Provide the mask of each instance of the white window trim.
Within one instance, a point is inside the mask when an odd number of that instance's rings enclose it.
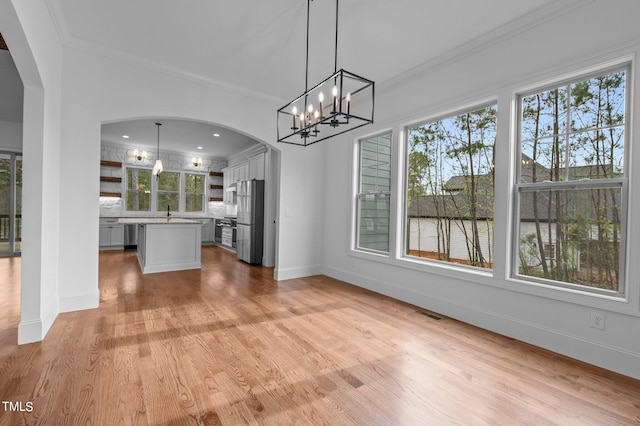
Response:
[[[207,174],[199,172],[191,171],[183,171],[181,178],[181,185],[180,189],[181,193],[180,198],[181,208],[181,212],[184,212],[186,214],[192,214],[205,213],[206,211],[207,199],[206,201],[207,191]],[[202,210],[198,211],[186,211],[186,198],[187,194],[198,194],[196,193],[187,193],[186,188],[187,175],[191,175],[204,176],[202,198]]]
[[[158,186],[158,178],[151,179],[154,183],[154,189],[151,195],[155,195],[155,198],[153,206],[155,207],[155,212],[160,213],[167,211],[163,209],[158,209],[158,196],[160,192],[169,194],[173,194],[177,192],[178,196],[178,211],[171,210],[171,212],[178,213],[184,213],[184,206],[183,197],[184,193],[183,188],[184,172],[182,171],[164,170],[161,174],[169,173],[178,174],[179,178],[178,187],[178,191],[159,191]]]
[[[127,165],[125,169],[124,178],[125,182],[123,187],[125,196],[124,196],[122,208],[124,212],[128,213],[141,214],[148,214],[153,212],[154,185],[154,181],[151,168],[142,167],[136,166],[131,166]],[[151,175],[150,183],[151,187],[149,190],[150,192],[150,210],[130,210],[127,208],[129,196],[128,182],[129,176],[128,169],[135,170],[141,170],[148,171]]]
[[[352,233],[351,250],[357,252],[368,253],[382,257],[387,257],[391,256],[395,247],[392,241],[394,233],[393,228],[393,204],[394,200],[393,193],[396,172],[395,167],[396,162],[394,146],[396,146],[394,138],[396,133],[390,129],[386,129],[381,131],[361,136],[355,139],[354,148],[354,186],[353,188],[354,200],[352,204]],[[361,177],[361,142],[386,135],[390,135],[391,144],[390,151],[390,191],[372,192],[360,193]],[[383,198],[389,198],[390,203],[389,222],[389,231],[388,238],[389,250],[385,251],[372,249],[360,246],[360,234],[359,230],[360,222],[360,200],[368,197]]]
[[[402,171],[402,185],[401,189],[402,197],[399,207],[399,212],[401,219],[401,228],[396,231],[400,242],[397,257],[411,265],[418,264],[431,265],[437,268],[442,268],[446,271],[457,270],[467,273],[478,274],[481,276],[493,276],[493,268],[484,268],[456,263],[432,259],[421,258],[407,254],[408,238],[406,230],[408,225],[407,210],[407,203],[408,167],[407,163],[409,156],[409,132],[413,128],[456,116],[469,113],[484,108],[494,106],[499,110],[498,97],[489,97],[476,102],[467,103],[457,108],[450,108],[445,111],[421,120],[414,120],[409,123],[402,125],[402,162],[399,166]],[[496,138],[499,133],[498,124],[496,120]],[[495,204],[495,194],[494,196],[494,206]]]
[[[635,79],[633,58],[626,57],[612,62],[591,67],[539,83],[530,85],[514,92],[513,98],[514,112],[511,123],[513,152],[512,165],[515,169],[512,196],[510,202],[512,213],[512,227],[509,242],[511,246],[507,281],[520,283],[525,285],[564,291],[568,294],[577,293],[592,298],[607,299],[629,304],[628,270],[629,266],[628,252],[629,188],[629,179],[631,159],[630,141],[634,116],[632,104],[632,93]],[[529,95],[587,80],[595,77],[622,70],[626,71],[625,116],[624,169],[625,174],[623,178],[526,183],[520,183],[520,174],[521,142],[520,135],[521,99]],[[519,234],[519,196],[522,192],[553,189],[583,189],[598,188],[604,186],[622,188],[620,242],[619,290],[615,291],[601,289],[575,284],[527,276],[518,274],[518,264],[517,260],[519,244],[516,240]],[[558,297],[557,299],[575,302],[574,296],[568,298]]]
[[[206,214],[207,210],[207,183],[208,185],[207,173],[187,170],[166,170],[163,172],[179,174],[180,178],[178,193],[179,195],[179,207],[178,211],[171,210],[172,214],[176,213],[181,215],[190,216],[196,216]],[[199,175],[204,176],[203,209],[200,211],[186,212],[186,174]],[[151,175],[150,201],[150,210],[127,210],[128,188],[128,173],[125,169],[124,178],[124,191],[125,195],[123,198],[122,208],[124,213],[131,214],[141,215],[155,214],[166,214],[166,210],[162,209],[157,209],[158,191],[158,180],[155,176]],[[130,169],[143,170],[152,172],[151,168],[137,166],[127,165],[126,170]]]

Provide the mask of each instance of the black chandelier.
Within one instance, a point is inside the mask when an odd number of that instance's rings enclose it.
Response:
[[[309,32],[310,4],[311,0],[307,0],[306,66],[305,77],[305,92],[281,108],[277,112],[277,130],[278,142],[307,146],[365,125],[373,123],[374,111],[374,82],[342,69],[337,70],[338,26],[338,0],[336,0],[336,8],[334,66],[334,73],[311,89],[308,86],[309,60]]]

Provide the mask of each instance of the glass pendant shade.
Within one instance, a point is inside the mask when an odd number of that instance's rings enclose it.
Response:
[[[154,165],[152,172],[152,174],[157,176],[161,174],[163,170],[163,165],[160,159],[157,159]]]

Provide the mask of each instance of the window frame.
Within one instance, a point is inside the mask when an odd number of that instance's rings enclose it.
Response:
[[[126,166],[124,176],[125,174],[125,182],[124,189],[125,193],[124,206],[124,212],[146,213],[153,212],[154,194],[154,187],[152,169],[143,167]],[[144,193],[146,191],[136,190],[129,190],[129,170],[148,171],[150,175],[149,202],[149,210],[132,210],[128,209],[129,196],[131,192],[140,192]]]
[[[158,209],[158,195],[161,193],[178,193],[178,209],[170,211],[172,212],[189,215],[207,214],[207,201],[206,197],[207,193],[208,173],[185,170],[166,170],[162,173],[173,173],[178,175],[178,191],[160,191],[158,188],[158,180],[152,173],[152,168],[127,165],[124,173],[125,179],[124,184],[123,211],[127,213],[138,213],[142,214],[157,213],[166,213],[166,209]],[[150,173],[149,204],[149,210],[130,210],[127,208],[128,204],[129,193],[133,191],[128,189],[129,171],[130,170],[142,170]],[[198,211],[186,211],[186,178],[187,174],[203,176],[203,182],[202,203],[202,210]]]
[[[514,92],[515,113],[512,124],[514,145],[512,164],[514,168],[513,195],[511,203],[512,213],[512,223],[509,278],[530,285],[540,285],[551,288],[577,291],[588,296],[608,296],[618,300],[626,300],[628,293],[627,271],[628,267],[628,228],[630,195],[629,190],[629,175],[631,159],[630,147],[631,125],[633,118],[631,95],[633,83],[633,63],[628,60],[622,62],[588,69],[549,81]],[[624,115],[623,176],[618,178],[582,179],[567,180],[567,174],[559,181],[522,182],[522,157],[523,99],[528,96],[568,86],[621,71],[625,71]],[[520,195],[527,192],[557,190],[575,190],[606,189],[609,188],[620,188],[621,193],[620,210],[620,226],[618,268],[619,279],[617,290],[610,290],[520,274],[518,258],[520,245]],[[576,133],[566,129],[564,133],[569,137]],[[579,130],[580,132],[593,131],[593,128]],[[566,170],[571,166],[565,165]]]
[[[200,173],[193,171],[183,171],[181,178],[182,182],[181,187],[182,193],[180,197],[182,201],[184,213],[204,213],[206,210],[206,204],[207,182],[207,173]],[[187,179],[189,175],[198,176],[203,177],[202,192],[200,193],[187,192]],[[201,210],[187,210],[187,195],[200,195],[202,208]]]
[[[358,138],[356,142],[356,164],[354,213],[354,241],[353,250],[364,253],[376,254],[387,257],[391,256],[392,244],[392,195],[394,184],[394,149],[394,132],[390,129]],[[389,154],[389,191],[362,191],[362,150],[363,142],[388,136],[390,145]],[[385,198],[389,200],[389,210],[387,240],[388,238],[388,249],[385,251],[361,246],[361,241],[360,228],[362,219],[361,214],[362,201],[371,198],[376,199],[381,198]],[[379,165],[379,161],[375,162]]]
[[[442,268],[446,271],[459,271],[463,274],[474,274],[474,276],[493,276],[494,270],[493,266],[487,268],[459,263],[415,256],[409,254],[410,246],[410,223],[408,215],[409,206],[408,201],[410,142],[410,133],[412,129],[473,112],[495,106],[496,112],[494,151],[499,136],[498,121],[498,115],[499,103],[497,98],[491,97],[482,100],[450,109],[422,120],[412,122],[403,126],[403,156],[401,165],[403,173],[402,202],[401,208],[402,220],[401,238],[402,242],[402,250],[399,257],[410,265],[424,265],[430,267]],[[492,220],[492,229],[495,229],[495,193],[496,189],[494,180],[494,187],[493,204],[494,216]],[[495,247],[495,230],[492,234],[492,247]]]
[[[170,209],[172,211],[182,213],[184,212],[184,208],[182,208],[182,203],[183,193],[182,189],[183,173],[182,171],[177,171],[165,170],[155,181],[155,191],[154,189],[155,197],[154,205],[156,206],[155,212],[162,212],[166,210],[160,209],[158,204],[159,202],[160,195],[167,194],[177,194],[177,204],[178,208],[174,210]],[[171,191],[159,189],[159,180],[162,175],[168,175],[169,173],[174,174],[178,176],[177,189],[176,191],[172,190]]]

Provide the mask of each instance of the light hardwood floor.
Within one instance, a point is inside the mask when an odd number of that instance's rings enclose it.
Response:
[[[413,306],[322,276],[278,282],[272,280],[273,269],[243,264],[225,249],[210,246],[202,249],[203,270],[141,275],[134,252],[101,251],[99,284],[101,300],[99,309],[60,314],[43,342],[17,346],[20,258],[0,259],[0,400],[33,404],[33,412],[9,412],[0,407],[0,424],[101,425],[275,424],[458,425],[615,425],[640,424],[640,382],[578,362],[447,318],[439,318]]]

